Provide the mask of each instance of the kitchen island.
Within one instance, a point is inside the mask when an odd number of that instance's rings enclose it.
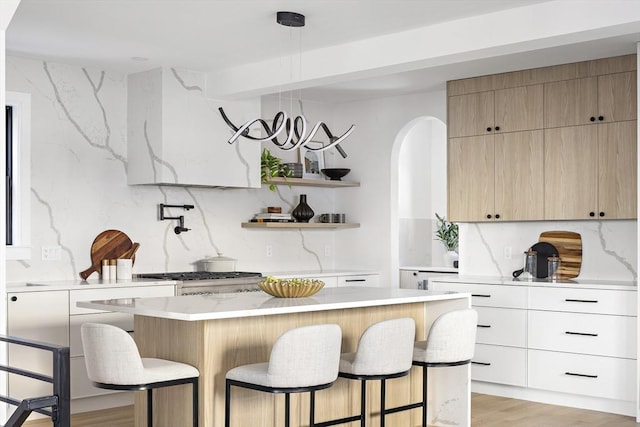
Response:
[[[293,299],[273,298],[261,292],[250,293],[112,300],[79,302],[78,307],[107,310],[135,314],[135,339],[143,356],[165,358],[192,364],[200,369],[200,426],[224,426],[224,385],[226,372],[235,366],[267,361],[272,346],[279,335],[291,328],[312,324],[337,323],[343,330],[342,352],[355,351],[360,334],[372,323],[396,317],[412,317],[416,323],[416,340],[425,339],[432,323],[441,313],[470,306],[470,295],[466,293],[436,292],[382,288],[345,287],[325,289],[310,297]],[[430,409],[428,418],[433,425],[470,426],[470,379],[468,366],[439,369],[430,374]],[[250,390],[236,389],[232,403],[233,427],[283,425],[284,407],[282,395],[271,395]],[[355,414],[359,409],[359,382],[339,379],[332,387],[316,394],[316,418],[317,422]],[[154,417],[164,426],[189,425],[191,392],[187,385],[155,391]],[[414,368],[409,376],[387,382],[387,407],[420,401],[421,397],[421,374]],[[306,425],[309,401],[308,394],[291,395],[292,426]],[[369,382],[369,425],[379,425],[379,382]],[[387,425],[416,426],[420,424],[420,410],[389,415]],[[136,426],[146,425],[144,392],[136,396]]]

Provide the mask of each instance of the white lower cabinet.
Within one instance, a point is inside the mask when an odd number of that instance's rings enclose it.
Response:
[[[479,313],[475,352],[472,362],[471,377],[475,382],[492,383],[490,387],[513,386],[500,388],[500,393],[511,397],[528,399],[531,392],[549,391],[569,394],[563,403],[561,395],[555,394],[549,400],[559,404],[575,405],[583,398],[582,406],[590,408],[594,401],[585,399],[600,398],[598,409],[635,416],[637,339],[637,294],[635,287],[629,286],[629,291],[620,286],[613,289],[587,287],[581,288],[578,283],[570,286],[541,286],[534,283],[511,285],[434,281],[430,282],[433,290],[467,292],[472,293],[472,307]],[[483,392],[496,390],[484,387]]]
[[[70,365],[71,399],[94,397],[118,392],[96,388],[92,385],[87,376],[80,332],[81,324],[91,322],[111,324],[132,332],[133,328],[133,315],[81,308],[75,307],[78,301],[125,298],[171,296],[175,294],[175,285],[149,285],[105,288],[92,287],[87,289],[73,290],[23,292],[8,293],[7,298],[7,322],[9,335],[32,339],[70,347]],[[51,375],[52,358],[50,353],[21,347],[9,346],[9,365]],[[49,395],[52,387],[48,384],[10,374],[9,379],[9,396],[20,398]],[[31,415],[35,418],[40,415]]]
[[[471,380],[480,381],[518,386],[526,386],[527,366],[526,349],[511,347],[480,344],[476,344],[474,356],[472,360],[471,373]]]
[[[635,401],[636,360],[537,350],[528,350],[528,386],[533,388],[598,397],[628,401]]]

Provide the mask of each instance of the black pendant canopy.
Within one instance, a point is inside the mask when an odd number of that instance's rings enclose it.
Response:
[[[284,26],[293,27],[301,27],[305,26],[305,16],[301,14],[293,12],[283,11],[277,11],[277,23]]]

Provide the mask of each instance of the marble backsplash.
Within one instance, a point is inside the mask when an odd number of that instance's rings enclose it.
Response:
[[[582,240],[582,265],[579,277],[584,279],[629,281],[637,279],[637,221],[624,220],[594,221],[558,221],[505,223],[460,223],[460,274],[510,277],[513,271],[522,268],[525,250],[538,241],[539,234],[544,231],[563,230],[580,233]],[[512,254],[509,260],[509,250]]]

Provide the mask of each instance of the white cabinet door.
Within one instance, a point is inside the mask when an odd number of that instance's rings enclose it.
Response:
[[[69,346],[69,300],[67,291],[45,291],[41,292],[8,293],[7,308],[8,335],[36,340],[63,346]],[[8,359],[9,365],[18,368],[29,370],[48,375],[52,375],[52,356],[50,352],[17,346],[9,346]],[[52,389],[50,384],[14,375],[9,375],[9,394],[15,398],[22,398],[42,396],[50,394]]]
[[[450,282],[430,281],[430,286],[431,290],[451,291],[471,293],[472,297],[472,307],[481,306],[507,308],[521,308],[525,309],[527,306],[527,290],[525,286],[518,285],[514,286],[483,284]]]
[[[633,316],[637,316],[636,291],[569,288],[531,287],[529,290],[529,309],[602,314],[624,315]]]
[[[478,314],[478,318],[476,342],[483,344],[489,344],[519,347],[526,347],[526,310],[485,307],[474,307]]]

